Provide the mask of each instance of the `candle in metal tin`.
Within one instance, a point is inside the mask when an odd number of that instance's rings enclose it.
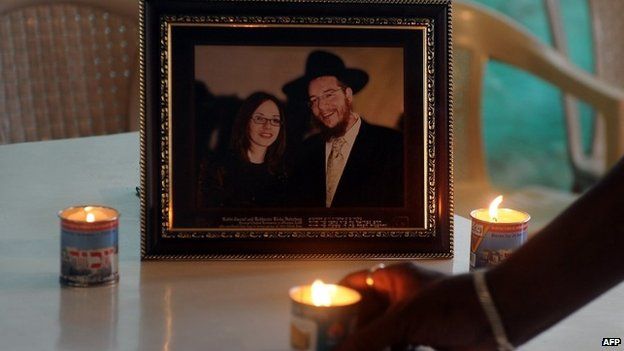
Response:
[[[64,285],[82,287],[110,284],[117,282],[119,278],[118,271],[118,224],[119,212],[112,208],[103,206],[75,206],[62,210],[59,214],[61,225],[61,265],[60,282]]]
[[[528,225],[531,216],[525,212],[504,208],[498,208],[503,199],[503,196],[498,196],[491,204],[489,209],[480,209],[474,210],[470,213],[472,221],[470,265],[471,270],[485,267],[494,266],[509,256],[516,249],[526,241],[527,237]]]
[[[355,290],[342,286],[331,284],[325,284],[318,279],[311,285],[300,286],[292,288],[289,293],[292,303],[291,330],[291,346],[293,350],[327,351],[331,350],[342,341],[353,330],[357,311],[357,306],[361,298],[360,294]]]

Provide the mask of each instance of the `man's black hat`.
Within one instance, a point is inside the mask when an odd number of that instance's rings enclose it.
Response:
[[[314,79],[323,76],[334,76],[340,81],[349,86],[355,94],[362,89],[368,82],[369,76],[364,70],[352,68],[347,68],[341,58],[334,54],[329,52],[317,50],[311,53],[307,58],[305,72],[304,76],[287,83],[282,87],[282,91],[288,96],[307,96],[307,91],[309,82]]]

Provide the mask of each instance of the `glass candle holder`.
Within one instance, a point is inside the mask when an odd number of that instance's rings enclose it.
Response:
[[[324,284],[319,279],[311,285],[298,286],[291,289],[289,293],[292,303],[290,339],[292,350],[329,351],[342,342],[347,335],[353,331],[357,314],[357,308],[362,296],[356,291],[347,287],[331,284]]]
[[[472,222],[471,237],[470,269],[472,270],[496,265],[508,257],[512,252],[523,244],[527,239],[528,225],[530,218],[529,214],[524,212],[506,208],[498,209],[498,213],[495,218],[491,217],[488,209],[481,209],[473,210],[470,214]]]
[[[76,206],[67,208],[59,212],[61,231],[61,255],[60,283],[67,286],[84,287],[111,284],[115,283],[119,280],[118,267],[118,224],[119,214],[117,210],[109,207],[92,205],[94,206]]]

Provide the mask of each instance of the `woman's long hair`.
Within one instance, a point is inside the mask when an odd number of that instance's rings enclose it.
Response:
[[[265,161],[271,174],[276,174],[283,171],[283,159],[286,148],[286,121],[283,107],[281,101],[276,97],[270,94],[263,92],[257,92],[250,95],[242,104],[234,120],[231,139],[231,147],[236,154],[243,160],[249,161],[248,152],[251,143],[249,133],[249,125],[252,115],[259,106],[266,101],[271,101],[276,104],[280,115],[281,123],[278,135],[275,141],[268,148],[265,157]]]

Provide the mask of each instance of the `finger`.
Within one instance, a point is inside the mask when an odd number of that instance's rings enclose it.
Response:
[[[419,293],[434,282],[445,276],[445,274],[420,267],[414,264],[409,263],[390,267],[387,271],[381,272],[376,281],[379,281],[379,285],[387,291],[387,295],[392,302],[398,302]]]
[[[388,266],[382,269],[377,269],[372,272],[369,270],[363,270],[350,274],[341,280],[340,284],[358,290],[362,296],[358,309],[358,316],[357,329],[369,323],[383,314],[387,308],[396,303],[409,299],[420,293],[422,289],[444,276],[444,274],[438,272],[420,268],[414,264],[410,263],[402,263]],[[372,277],[372,283],[369,281]]]
[[[357,330],[366,325],[384,313],[389,306],[389,302],[387,297],[380,294],[376,291],[366,284],[366,278],[369,274],[369,271],[360,271],[348,275],[339,282],[340,285],[349,287],[359,291],[362,297],[358,307]]]
[[[425,287],[445,276],[445,275],[439,272],[426,269],[419,267],[412,263],[402,263],[385,267],[372,272],[365,270],[360,271],[350,274],[343,279],[340,284],[351,287],[361,292],[373,291],[391,302],[396,302],[406,298],[420,291]],[[372,284],[368,284],[367,279],[372,278]]]
[[[392,276],[396,270],[391,266],[382,269],[378,269],[373,271],[367,270],[358,271],[350,274],[341,280],[339,284],[344,285],[365,293],[377,293],[387,298],[390,294],[390,291],[393,286],[392,281],[394,278]],[[372,278],[372,282],[368,280]]]
[[[369,274],[369,270],[360,270],[362,271],[357,271],[349,274],[340,280],[338,284],[352,288],[360,291],[368,289],[366,282],[366,278]]]

